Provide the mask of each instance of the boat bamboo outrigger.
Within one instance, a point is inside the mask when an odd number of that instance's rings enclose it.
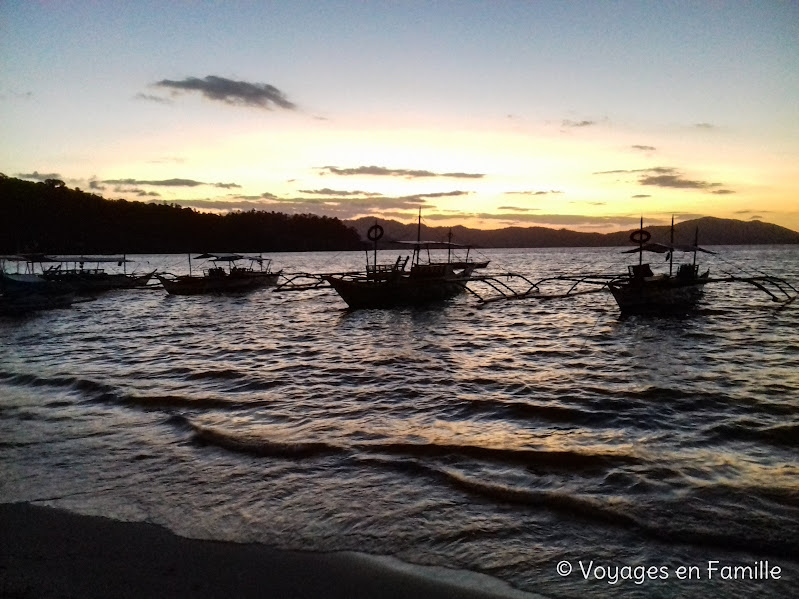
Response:
[[[372,263],[367,259],[365,272],[342,274],[330,274],[321,276],[341,297],[351,309],[422,305],[449,299],[463,293],[475,270],[488,266],[488,261],[477,262],[469,259],[468,247],[452,243],[450,231],[448,242],[421,241],[421,213],[417,228],[417,241],[397,243],[413,246],[412,256],[399,256],[392,264],[377,264],[377,243],[383,236],[383,229],[377,222],[368,230],[367,237],[374,243]],[[431,249],[447,249],[447,261],[434,261],[430,254]],[[453,259],[453,249],[467,247],[467,256],[463,260]],[[421,257],[423,250],[427,252],[427,262],[422,262]]]
[[[371,261],[367,250],[365,271],[320,274],[296,273],[286,276],[286,281],[274,291],[294,291],[332,287],[351,309],[370,308],[387,308],[403,306],[416,306],[447,300],[468,290],[467,283],[474,279],[474,271],[486,267],[489,261],[475,261],[469,258],[470,247],[451,242],[451,231],[448,241],[421,241],[421,213],[417,227],[417,241],[400,241],[395,243],[412,247],[412,255],[404,257],[400,255],[392,264],[378,264],[378,243],[384,233],[383,227],[376,223],[369,228],[366,236],[373,244]],[[447,250],[446,261],[436,261],[431,254],[431,250]],[[466,256],[461,259],[454,256],[454,250],[466,248]],[[423,261],[422,254],[427,253],[427,261]]]
[[[283,271],[271,272],[271,259],[265,259],[259,256],[246,256],[238,254],[205,254],[195,257],[195,260],[210,260],[215,265],[205,270],[202,275],[192,275],[191,256],[189,254],[189,275],[176,275],[169,273],[159,273],[155,275],[169,294],[174,295],[190,295],[245,292],[276,285]],[[235,266],[235,263],[240,260],[250,260],[250,267]],[[228,263],[228,269],[218,265],[222,263]],[[252,268],[254,264],[259,264],[259,269]]]
[[[650,242],[651,234],[643,228],[643,218],[639,229],[632,232],[629,239],[639,247],[623,251],[624,254],[639,253],[638,263],[628,266],[628,272],[624,274],[608,275],[600,274],[550,276],[534,282],[512,273],[509,277],[520,277],[530,286],[518,292],[509,286],[505,289],[495,289],[499,294],[487,298],[477,297],[483,306],[500,301],[534,298],[540,300],[565,298],[590,293],[609,291],[613,296],[622,314],[668,314],[689,312],[697,307],[706,285],[717,283],[741,283],[750,285],[767,294],[772,301],[787,304],[795,300],[799,291],[782,278],[764,274],[749,276],[736,276],[726,273],[725,277],[711,277],[708,268],[700,275],[697,260],[697,253],[717,254],[698,246],[698,229],[695,233],[693,244],[683,245],[674,243],[674,224],[672,220],[669,244]],[[643,259],[644,252],[666,254],[669,265],[669,274],[652,272],[651,264]],[[555,282],[570,284],[566,292],[552,293],[542,293],[542,285]],[[690,253],[693,257],[691,261],[679,264],[674,272],[674,252]]]

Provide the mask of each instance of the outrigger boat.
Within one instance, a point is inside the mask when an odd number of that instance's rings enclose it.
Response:
[[[194,259],[210,260],[216,265],[205,270],[202,275],[192,275],[191,270],[191,256],[189,256],[190,275],[176,275],[169,273],[159,273],[155,275],[169,294],[174,295],[191,295],[245,292],[276,285],[282,271],[271,272],[271,259],[235,254],[202,254]],[[250,267],[235,266],[235,262],[245,259],[250,260]],[[228,270],[218,264],[228,262]],[[256,263],[260,266],[257,270],[251,266]]]
[[[115,289],[128,289],[146,286],[155,273],[155,270],[144,274],[128,274],[126,268],[129,261],[125,256],[53,256],[41,254],[29,254],[16,256],[7,256],[5,260],[12,260],[18,263],[26,263],[26,274],[35,275],[47,281],[59,284],[79,294],[93,294]],[[107,272],[100,264],[115,264],[123,269],[122,272]]]
[[[25,259],[15,256],[0,256],[0,315],[17,315],[47,309],[69,307],[75,300],[75,293],[72,287],[61,283],[46,280],[38,274],[24,273],[10,273],[5,271],[5,261],[9,259],[16,260]]]
[[[639,246],[623,253],[639,253],[638,264],[630,265],[626,274],[609,275],[599,274],[562,275],[547,277],[534,282],[517,273],[504,274],[505,281],[522,281],[526,287],[518,291],[506,283],[498,284],[498,276],[474,277],[488,283],[497,293],[490,297],[484,298],[474,292],[482,307],[492,303],[512,300],[535,299],[540,301],[562,299],[585,294],[610,291],[623,315],[638,314],[663,315],[689,312],[696,309],[702,297],[705,285],[719,283],[741,283],[750,285],[767,294],[771,300],[784,306],[794,301],[799,293],[796,288],[782,278],[764,274],[757,274],[750,276],[737,276],[724,272],[725,277],[710,277],[709,269],[700,275],[696,260],[697,252],[712,254],[717,253],[698,247],[698,229],[692,245],[674,244],[674,224],[672,219],[670,243],[650,243],[651,234],[641,226],[630,234],[630,240]],[[650,264],[643,261],[644,251],[668,255],[669,273],[655,274]],[[674,251],[693,254],[692,262],[679,265],[674,274]],[[565,291],[542,293],[544,284],[570,285]]]
[[[314,275],[299,273],[288,278],[276,291],[291,291],[332,287],[344,301],[350,309],[377,308],[389,308],[405,306],[418,306],[443,301],[463,293],[475,270],[488,266],[488,261],[477,262],[469,259],[469,247],[452,243],[451,238],[446,242],[421,240],[421,214],[417,230],[417,241],[395,242],[413,247],[412,256],[399,256],[393,264],[377,264],[377,252],[378,242],[383,236],[384,230],[377,222],[368,229],[367,238],[374,243],[372,263],[367,252],[366,271]],[[433,261],[429,250],[447,249],[447,261]],[[463,260],[453,258],[453,249],[466,247],[468,252]],[[427,252],[427,262],[422,261],[423,250]],[[311,283],[297,284],[297,280],[310,280]]]
[[[47,280],[71,285],[79,293],[96,293],[116,289],[128,289],[145,287],[154,275],[156,270],[143,274],[127,274],[126,267],[129,260],[124,256],[45,256],[33,261],[41,262],[42,277]],[[123,272],[108,272],[99,264],[115,264],[123,268]],[[46,263],[57,263],[47,267],[43,266]]]
[[[637,265],[629,265],[627,277],[619,277],[609,281],[607,285],[623,314],[654,313],[676,313],[689,311],[695,308],[702,296],[705,285],[710,281],[708,269],[700,276],[696,258],[697,252],[715,253],[698,247],[698,229],[692,246],[674,245],[674,224],[672,219],[670,244],[650,243],[651,234],[643,228],[643,220],[638,230],[631,233],[630,240],[640,246],[636,249],[628,250],[623,253],[639,253],[639,261]],[[643,255],[645,251],[669,255],[669,273],[654,274],[649,263],[643,263]],[[673,258],[675,250],[693,254],[693,262],[680,264],[675,276],[673,272]]]

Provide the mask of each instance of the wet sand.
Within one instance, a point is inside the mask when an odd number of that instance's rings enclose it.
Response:
[[[173,597],[212,598],[415,598],[488,599],[533,597],[486,576],[438,568],[418,568],[393,560],[352,553],[327,554],[283,551],[257,544],[240,544],[182,538],[159,526],[143,523],[126,523],[99,517],[83,516],[51,508],[24,504],[0,504],[0,596],[10,598],[169,598]]]

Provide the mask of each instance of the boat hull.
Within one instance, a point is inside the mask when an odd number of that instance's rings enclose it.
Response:
[[[131,275],[119,273],[107,273],[101,272],[93,273],[76,271],[78,272],[47,272],[42,275],[46,280],[60,283],[71,286],[78,293],[97,293],[117,289],[129,289],[141,287],[145,287],[149,281],[154,276],[155,271],[141,275]]]
[[[235,293],[242,293],[265,287],[275,286],[281,273],[266,273],[254,272],[245,274],[234,274],[222,276],[183,276],[171,278],[160,275],[155,275],[170,295],[193,295]]]
[[[407,277],[394,280],[350,280],[334,276],[324,277],[351,309],[378,308],[386,308],[406,306],[416,306],[443,301],[454,297],[463,292],[468,278],[431,280],[430,279],[416,280]]]
[[[707,282],[707,277],[687,281],[680,281],[673,278],[654,281],[635,281],[622,283],[611,282],[608,286],[622,313],[627,314],[647,314],[680,313],[688,312],[694,309],[703,295],[704,286]]]

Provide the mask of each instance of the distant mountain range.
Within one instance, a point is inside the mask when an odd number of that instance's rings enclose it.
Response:
[[[494,230],[481,230],[458,226],[452,228],[453,242],[487,248],[597,247],[614,247],[630,245],[629,235],[634,229],[610,233],[588,233],[542,227],[511,227]],[[675,224],[675,244],[692,244],[698,227],[699,245],[738,245],[799,244],[799,233],[777,225],[755,221],[704,217]],[[364,241],[369,227],[377,222],[383,227],[385,234],[380,244],[384,247],[397,240],[415,240],[417,236],[417,224],[404,224],[391,220],[376,220],[372,216],[344,222],[355,229]],[[427,241],[446,241],[450,227],[432,227],[422,224],[421,238]],[[669,242],[670,226],[652,226],[644,228],[652,234],[652,241]]]

